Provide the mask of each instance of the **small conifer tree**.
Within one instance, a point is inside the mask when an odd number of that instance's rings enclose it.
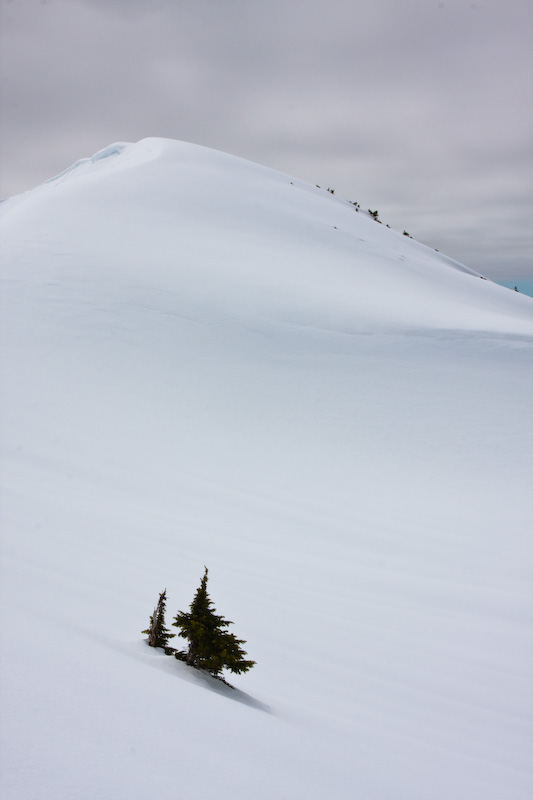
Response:
[[[161,647],[167,650],[169,649],[168,642],[169,638],[174,638],[176,634],[171,633],[165,626],[166,594],[166,589],[160,594],[158,602],[150,619],[149,628],[141,632],[148,635],[148,644],[153,647]]]
[[[241,646],[246,642],[238,639],[232,634],[225,630],[232,622],[215,613],[212,602],[207,591],[208,570],[206,566],[201,583],[191,604],[189,612],[178,612],[172,625],[179,628],[179,636],[188,640],[189,645],[185,660],[187,664],[207,671],[218,678],[225,667],[234,673],[247,672],[256,662],[244,659],[246,655]]]

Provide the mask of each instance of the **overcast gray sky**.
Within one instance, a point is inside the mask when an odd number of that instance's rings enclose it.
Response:
[[[336,195],[378,210],[382,220],[493,278],[533,278],[533,0],[180,0],[0,0],[1,18],[0,197],[29,189],[76,161],[113,142],[160,136],[189,141],[226,151],[335,190]]]

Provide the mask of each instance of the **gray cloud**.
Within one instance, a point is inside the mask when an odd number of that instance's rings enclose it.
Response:
[[[533,9],[529,0],[438,1],[428,0],[301,0],[261,2],[249,0],[0,0],[2,30],[1,53],[1,195],[12,194],[37,184],[71,162],[117,140],[135,141],[146,136],[169,136],[221,149],[337,190],[336,194],[380,211],[382,219],[492,277],[533,276],[531,221],[533,116],[530,99],[533,60],[530,51]]]

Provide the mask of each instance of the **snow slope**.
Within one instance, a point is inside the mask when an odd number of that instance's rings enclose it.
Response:
[[[135,144],[113,145],[33,190],[0,204],[2,247],[1,396],[2,656],[1,790],[9,800],[174,797],[438,800],[527,800],[533,792],[532,750],[531,425],[533,299],[493,284],[446,257],[380,225],[348,203],[296,179],[212,150],[169,140],[148,139]],[[146,646],[141,635],[161,589],[167,587],[169,616],[187,608],[207,564],[210,592],[218,612],[231,619],[257,666],[228,688]]]

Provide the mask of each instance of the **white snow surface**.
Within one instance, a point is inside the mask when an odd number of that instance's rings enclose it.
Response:
[[[533,300],[496,284],[377,222],[342,199],[288,176],[209,149],[170,140],[149,139],[113,145],[47,183],[1,204],[1,527],[2,533],[1,794],[10,800],[140,799],[161,796],[212,799],[527,800],[533,796],[532,738],[532,390]],[[206,566],[212,600],[258,665],[246,675],[228,677],[235,690],[147,646],[142,635],[160,591],[168,589],[167,625],[178,610],[187,610]]]

